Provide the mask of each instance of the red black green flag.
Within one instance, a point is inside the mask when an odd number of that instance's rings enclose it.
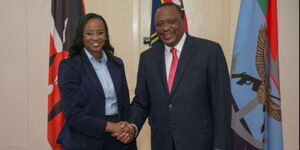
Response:
[[[61,107],[60,94],[59,89],[57,83],[57,76],[59,63],[68,56],[68,50],[75,35],[75,30],[81,16],[83,16],[85,11],[84,8],[84,0],[52,0],[51,13],[50,22],[51,26],[50,39],[49,69],[48,86],[48,130],[47,135],[49,144],[53,150],[61,150],[62,146],[56,143],[57,137],[64,123],[64,118]]]

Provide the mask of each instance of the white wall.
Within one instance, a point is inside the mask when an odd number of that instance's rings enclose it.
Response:
[[[0,21],[1,25],[0,32],[2,35],[0,38],[0,118],[2,119],[0,123],[0,150],[44,150],[48,149],[46,138],[47,116],[47,105],[49,37],[49,22],[51,1],[47,0],[0,0]],[[285,150],[299,150],[299,144],[299,43],[299,0],[279,0],[278,4],[279,26],[279,45],[280,71],[283,118],[284,144]],[[138,57],[140,52],[147,48],[142,42],[142,37],[149,35],[149,20],[145,19],[149,16],[151,11],[149,5],[152,0],[106,0],[96,1],[86,0],[86,4],[87,12],[96,12],[104,16],[108,22],[111,33],[112,43],[116,49],[116,54],[124,59],[126,66],[126,72],[132,97],[135,85]],[[185,0],[185,6],[188,18],[190,33],[193,35],[206,38],[217,41],[222,44],[229,66],[231,63],[231,56],[240,0]],[[150,150],[149,141],[150,137],[148,125],[146,126],[138,140],[140,150]]]
[[[279,29],[279,53],[280,75],[280,82],[281,86],[283,125],[284,140],[284,144],[285,150],[299,150],[299,0],[279,0],[278,3],[279,15],[278,13],[279,19],[278,23]]]
[[[47,111],[48,58],[49,50],[49,32],[50,0],[0,0],[0,22],[1,26],[0,31],[1,35],[0,40],[0,119],[0,150],[47,150],[47,145],[46,137]]]

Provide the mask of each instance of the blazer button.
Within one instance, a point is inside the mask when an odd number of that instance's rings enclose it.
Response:
[[[176,123],[172,122],[174,123],[171,123],[170,128],[174,128],[172,129],[176,128]]]
[[[169,104],[169,108],[172,108],[174,106],[171,104]]]

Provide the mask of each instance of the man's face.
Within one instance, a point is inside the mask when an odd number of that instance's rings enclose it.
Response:
[[[156,13],[155,20],[156,31],[160,40],[165,44],[170,47],[173,47],[177,45],[181,38],[184,32],[184,25],[183,20],[180,14],[177,9],[173,6],[166,6],[158,9]]]

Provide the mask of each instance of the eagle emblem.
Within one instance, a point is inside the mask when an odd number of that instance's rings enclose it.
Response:
[[[273,96],[269,92],[271,88],[269,82],[270,84],[270,80],[269,78],[270,72],[268,67],[271,60],[268,58],[270,57],[269,50],[269,43],[266,32],[266,27],[265,25],[261,25],[258,35],[256,51],[256,56],[255,60],[256,64],[256,69],[260,78],[262,82],[258,88],[257,95],[257,99],[260,103],[264,105],[264,111],[271,117],[278,121],[282,121],[281,114],[281,109],[279,105],[275,103],[272,99],[273,98],[280,100],[280,99]]]

